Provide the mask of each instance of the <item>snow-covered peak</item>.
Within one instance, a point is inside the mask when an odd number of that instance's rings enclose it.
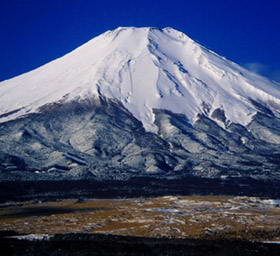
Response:
[[[153,109],[164,109],[177,113],[182,113],[192,122],[196,121],[197,114],[202,113],[214,118],[212,114],[217,109],[222,109],[228,122],[233,122],[245,125],[249,123],[252,117],[257,111],[254,102],[259,102],[278,115],[280,108],[280,94],[279,85],[265,78],[250,72],[203,47],[181,32],[171,28],[160,29],[147,27],[142,28],[128,27],[120,27],[114,30],[106,32],[95,38],[68,54],[37,69],[14,78],[0,83],[0,123],[29,113],[36,112],[41,106],[62,100],[69,101],[93,97],[100,94],[106,97],[117,99],[141,122],[148,131],[156,131]]]

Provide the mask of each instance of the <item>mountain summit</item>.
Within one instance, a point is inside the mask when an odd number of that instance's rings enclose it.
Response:
[[[142,122],[147,131],[157,131],[153,109],[164,109],[176,113],[184,114],[192,124],[196,119],[198,114],[207,114],[211,119],[215,109],[221,109],[224,113],[226,121],[247,125],[258,111],[255,102],[259,102],[267,107],[276,115],[280,109],[280,94],[279,85],[248,71],[203,47],[182,33],[171,28],[158,29],[154,28],[120,28],[106,32],[61,58],[32,71],[0,84],[0,114],[12,113],[0,119],[1,123],[29,113],[36,112],[44,105],[63,100],[63,101],[82,100],[101,95],[105,97],[119,100],[136,118]]]
[[[15,179],[14,174],[22,179],[77,178],[86,177],[123,179],[136,175],[183,175],[188,174],[211,177],[233,176],[274,177],[278,178],[280,149],[280,85],[251,72],[205,48],[181,32],[171,28],[148,28],[121,27],[102,34],[66,55],[32,71],[0,83],[0,170],[3,179]]]

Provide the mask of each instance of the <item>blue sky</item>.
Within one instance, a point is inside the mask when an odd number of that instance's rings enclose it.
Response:
[[[254,71],[267,76],[272,79],[280,81],[280,1],[276,0],[195,0],[175,1],[145,0],[137,1],[55,0],[0,0],[0,81],[4,80],[31,70],[56,58],[61,56],[106,30],[113,29],[119,26],[136,26],[173,27],[183,32],[205,46],[226,57]]]

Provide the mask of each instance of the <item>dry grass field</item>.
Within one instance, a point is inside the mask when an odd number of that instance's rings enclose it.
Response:
[[[28,202],[18,203],[8,202],[0,205],[0,230],[12,230],[25,234],[61,234],[77,232],[82,233],[92,233],[161,238],[165,237],[172,238],[222,239],[240,239],[254,241],[280,241],[280,208],[277,200],[267,200],[254,197],[210,196],[184,196],[180,197],[166,196],[166,197],[118,199],[92,199],[83,201],[71,199],[51,202]]]

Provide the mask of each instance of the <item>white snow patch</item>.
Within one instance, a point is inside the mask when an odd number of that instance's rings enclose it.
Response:
[[[266,199],[268,200],[263,200],[261,201],[263,204],[275,206],[280,206],[280,200],[270,199]]]
[[[273,244],[280,244],[280,241],[262,241],[262,243]]]
[[[21,240],[35,241],[36,240],[49,240],[52,236],[53,238],[53,235],[45,234],[28,234],[30,235],[26,235],[12,236],[8,237],[11,238]]]

